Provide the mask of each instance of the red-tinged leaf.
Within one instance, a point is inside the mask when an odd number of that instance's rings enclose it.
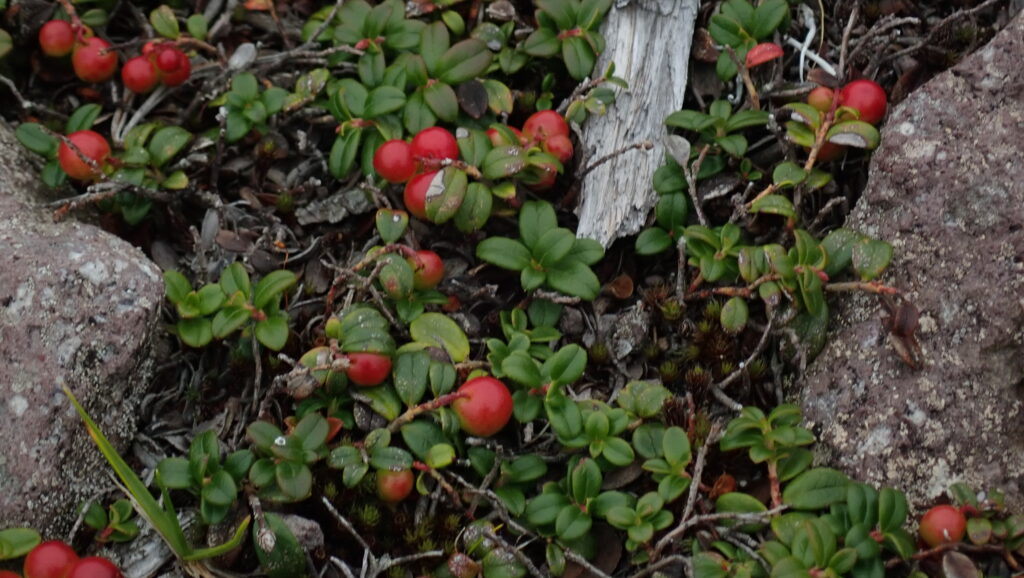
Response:
[[[766,42],[755,45],[747,54],[745,61],[745,66],[749,69],[783,56],[783,51],[782,47],[775,43],[771,42]]]

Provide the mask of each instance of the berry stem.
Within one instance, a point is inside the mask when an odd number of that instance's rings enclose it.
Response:
[[[390,423],[387,428],[391,433],[395,433],[404,425],[410,422],[423,413],[441,408],[451,404],[456,400],[467,396],[467,393],[455,391],[438,397],[433,400],[418,405],[409,409]]]

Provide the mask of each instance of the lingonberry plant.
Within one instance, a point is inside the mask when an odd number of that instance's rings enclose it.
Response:
[[[921,545],[907,526],[911,508],[899,491],[852,482],[842,471],[811,467],[813,434],[773,388],[790,360],[798,366],[824,342],[832,292],[899,293],[881,282],[894,247],[841,226],[834,208],[850,186],[836,157],[856,162],[878,145],[887,102],[882,85],[858,77],[858,64],[792,88],[811,45],[790,38],[811,33],[801,8],[781,0],[725,0],[701,12],[707,55],[725,84],[668,116],[667,157],[650,182],[658,197],[650,225],[634,241],[609,247],[576,236],[570,212],[580,177],[596,164],[577,140],[588,116],[603,114],[624,84],[612,65],[593,70],[605,44],[599,26],[613,4],[606,0],[536,0],[533,15],[508,3],[399,2],[286,3],[251,0],[234,6],[149,5],[147,30],[134,30],[139,13],[119,4],[76,14],[76,3],[62,1],[51,22],[28,38],[55,68],[68,56],[81,82],[52,105],[19,117],[18,140],[47,161],[40,178],[52,187],[80,193],[64,211],[95,201],[108,220],[167,267],[168,326],[183,345],[173,363],[190,396],[184,418],[202,427],[175,430],[147,488],[71,395],[91,434],[141,511],[190,573],[215,574],[207,560],[245,544],[246,552],[227,569],[280,577],[317,573],[508,577],[588,572],[597,576],[652,574],[680,561],[698,576],[883,576],[888,568],[907,576],[970,544],[1019,562],[1024,522],[962,488],[950,489],[955,503],[921,520]],[[84,519],[101,541],[129,540],[133,527],[124,502],[90,507]],[[325,529],[324,557],[306,552],[281,514],[298,514]],[[196,534],[223,535],[216,525],[233,525],[230,540],[198,551],[177,514],[197,510]],[[40,536],[0,532],[0,559],[25,556]],[[102,562],[90,561],[75,572],[111,572]],[[45,87],[57,81],[27,60]]]

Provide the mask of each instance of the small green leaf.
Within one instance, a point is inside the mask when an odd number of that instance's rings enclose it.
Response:
[[[848,477],[841,472],[828,468],[816,468],[805,472],[788,484],[783,493],[783,502],[797,509],[806,510],[816,510],[824,508],[832,504],[844,501],[846,497],[846,487],[849,482]]]
[[[36,530],[29,528],[7,528],[0,531],[0,560],[7,560],[21,557],[26,555],[37,545],[41,542],[41,536]]]
[[[411,323],[409,327],[410,334],[414,341],[440,347],[446,351],[453,362],[458,363],[464,361],[469,354],[470,350],[468,339],[460,327],[450,318],[441,313],[429,312],[423,314]]]
[[[753,202],[751,208],[751,212],[773,214],[791,218],[795,217],[796,213],[795,209],[791,201],[786,197],[779,195],[768,195]]]
[[[208,24],[206,18],[201,14],[192,14],[186,21],[186,28],[191,36],[199,40],[205,40],[208,32]]]
[[[286,314],[273,315],[264,320],[257,322],[254,329],[255,336],[259,342],[268,348],[274,351],[279,351],[285,346],[290,332]]]
[[[234,479],[225,470],[220,470],[213,474],[209,480],[202,486],[201,496],[203,500],[215,505],[223,506],[227,506],[233,503],[237,497],[238,489]]]
[[[865,238],[853,246],[852,253],[852,262],[854,269],[864,282],[876,279],[888,266],[892,259],[893,249],[892,245],[883,241]]]
[[[728,333],[735,334],[741,332],[745,327],[749,316],[749,312],[746,300],[740,297],[732,297],[722,306],[720,317],[721,324],[724,330]]]
[[[180,29],[175,15],[172,9],[166,5],[161,5],[152,11],[149,16],[149,21],[153,28],[159,35],[169,39],[177,39],[180,35]]]
[[[553,57],[558,54],[561,48],[561,41],[558,36],[558,32],[554,30],[546,28],[539,28],[528,36],[526,40],[523,44],[523,50],[531,56],[542,58],[548,58]]]
[[[401,448],[395,447],[376,447],[370,454],[370,465],[377,469],[393,471],[398,471],[411,468],[413,464],[413,459],[409,452]]]
[[[68,134],[82,130],[91,129],[96,119],[102,111],[102,107],[98,104],[90,103],[77,108],[65,124],[65,132]]]
[[[577,81],[587,78],[592,72],[596,63],[596,56],[592,47],[585,39],[579,36],[565,38],[562,43],[562,56],[570,76]]]
[[[643,231],[637,238],[635,245],[636,252],[640,255],[654,255],[665,251],[672,247],[674,243],[672,237],[663,229],[657,227],[653,227]]]
[[[874,126],[862,121],[845,121],[836,124],[830,128],[826,135],[826,140],[831,143],[869,150],[874,150],[880,143],[880,133]]]
[[[575,505],[567,505],[561,509],[555,521],[555,530],[561,540],[573,540],[581,537],[589,532],[592,524],[592,520],[590,516]]]
[[[28,149],[36,153],[49,158],[55,157],[60,143],[59,139],[46,131],[43,126],[37,123],[26,122],[19,125],[15,131],[15,135],[19,142]]]
[[[437,444],[431,447],[426,456],[425,463],[432,468],[437,469],[446,467],[452,463],[456,455],[455,450],[450,444],[445,443],[443,444]]]
[[[721,495],[716,501],[715,510],[719,513],[727,512],[734,513],[761,513],[767,511],[767,507],[760,501],[748,494],[737,492],[732,492]],[[766,526],[766,523],[751,523],[741,524],[737,530],[747,533],[753,533],[759,531]],[[736,521],[727,519],[722,521],[727,528],[736,525]]]
[[[493,58],[493,54],[482,41],[471,38],[459,42],[449,48],[440,58],[437,69],[437,77],[441,82],[451,85],[461,84],[482,75],[490,65]]]
[[[804,181],[807,176],[807,172],[800,166],[796,163],[787,161],[777,165],[773,171],[773,183],[780,188],[792,187]]]
[[[154,134],[147,147],[153,166],[157,168],[161,167],[169,161],[181,151],[192,140],[192,134],[183,128],[176,126],[169,126],[160,129]]]
[[[259,309],[263,309],[273,301],[275,301],[283,292],[296,283],[297,279],[296,275],[290,271],[284,270],[278,270],[270,273],[258,282],[253,293],[253,306]]]
[[[284,461],[277,464],[275,471],[275,479],[277,485],[288,501],[301,501],[310,495],[312,488],[312,472],[307,465],[288,461]]]
[[[194,318],[190,319],[182,319],[175,325],[179,336],[183,342],[191,347],[198,348],[209,344],[213,337],[211,321],[206,318]]]
[[[503,237],[491,237],[477,244],[476,254],[477,258],[507,270],[521,270],[527,268],[530,264],[530,252],[523,244],[515,240]]]

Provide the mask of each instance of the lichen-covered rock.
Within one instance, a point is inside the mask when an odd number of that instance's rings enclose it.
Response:
[[[852,228],[893,243],[895,251],[889,281],[902,289],[921,312],[919,335],[926,363],[922,371],[912,371],[894,353],[880,324],[878,301],[868,296],[840,300],[838,319],[827,346],[799,385],[806,416],[820,436],[819,457],[860,479],[903,489],[920,508],[956,481],[964,481],[976,489],[1002,489],[1016,512],[1024,506],[1024,181],[1021,177],[1024,136],[1024,16],[1018,15],[991,43],[919,89],[893,111],[871,163],[868,187],[847,223]]]
[[[39,177],[8,126],[0,124],[0,243],[4,255],[0,272],[0,515],[0,527],[27,525],[42,531],[47,537],[62,537],[76,518],[76,506],[102,489],[110,488],[109,470],[59,386],[64,382],[71,387],[112,441],[122,446],[134,436],[136,399],[148,383],[154,365],[150,345],[162,299],[162,284],[159,270],[139,250],[93,226],[74,222],[53,223],[48,212],[34,206],[39,189]]]

